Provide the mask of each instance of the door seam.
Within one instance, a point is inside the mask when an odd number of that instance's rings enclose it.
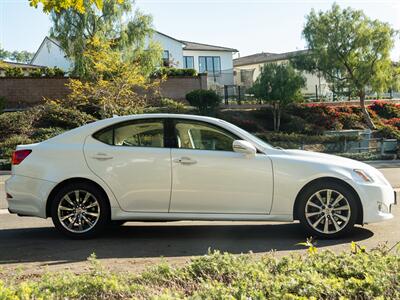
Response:
[[[168,213],[170,213],[172,197],[173,178],[173,173],[172,156],[172,148],[170,148],[170,179],[171,177],[170,184],[170,196],[168,209]]]

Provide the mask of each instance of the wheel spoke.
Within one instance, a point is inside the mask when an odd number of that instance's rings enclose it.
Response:
[[[82,205],[84,205],[91,195],[90,193],[86,192],[85,196],[82,202]]]
[[[324,233],[328,233],[329,231],[329,220],[327,216],[325,216],[324,231]]]
[[[65,195],[62,199],[67,201],[68,203],[74,207],[76,206],[70,198],[69,195]]]
[[[314,203],[310,201],[310,202],[307,203],[308,206],[311,206],[319,209],[320,211],[321,209],[321,207]]]
[[[332,209],[335,211],[345,210],[349,210],[350,209],[349,205],[345,205],[343,206],[342,206],[334,208]]]
[[[324,203],[321,195],[320,192],[318,192],[315,194],[318,199],[322,205],[325,205],[325,203]]]
[[[349,218],[336,213],[333,215],[335,216],[346,222],[347,222]]]
[[[339,194],[338,196],[332,204],[332,207],[334,207],[343,199],[344,199],[343,195]]]
[[[70,211],[75,209],[71,208],[70,208],[63,206],[60,205],[59,208],[61,210],[65,210]]]
[[[70,223],[67,227],[71,229],[72,229],[72,228],[76,222],[78,218],[77,217],[76,215],[74,219],[71,223],[70,221]]]
[[[321,216],[316,222],[311,225],[314,227],[316,227],[318,224],[319,226],[319,224],[323,219],[325,216]]]
[[[319,215],[323,212],[320,211],[316,212],[306,213],[306,216],[308,217],[317,216],[315,215]]]
[[[93,203],[87,206],[85,206],[85,209],[88,209],[93,207],[97,207],[98,206],[97,202],[93,202]]]
[[[329,205],[331,200],[332,192],[332,190],[327,190],[326,197],[326,205]]]
[[[76,190],[75,193],[75,199],[77,204],[81,203],[80,202],[79,194],[79,190]]]
[[[83,220],[90,226],[93,226],[93,222],[92,222],[84,215],[82,215]]]
[[[63,221],[70,218],[76,214],[73,213],[62,217],[61,220],[62,221]]]
[[[340,230],[340,227],[335,219],[333,217],[331,218],[333,225],[334,223],[335,230],[338,231]]]

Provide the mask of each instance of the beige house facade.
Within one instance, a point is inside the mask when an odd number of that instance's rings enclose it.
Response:
[[[296,51],[283,53],[268,53],[264,52],[238,58],[234,59],[233,63],[234,67],[234,79],[235,85],[247,88],[251,87],[260,74],[263,66],[269,63],[287,63],[293,57],[307,53],[307,50]],[[328,99],[332,97],[332,93],[330,90],[326,81],[323,77],[316,74],[312,74],[307,72],[303,72],[303,75],[306,79],[306,86],[301,90],[304,96],[311,99],[322,99],[320,98]]]

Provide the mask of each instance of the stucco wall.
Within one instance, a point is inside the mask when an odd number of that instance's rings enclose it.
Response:
[[[145,47],[147,48],[148,46],[150,41],[151,41],[159,43],[163,50],[167,50],[169,51],[170,59],[174,67],[181,68],[183,67],[183,44],[180,42],[157,32],[155,32],[152,37],[153,38],[146,38]]]
[[[35,65],[45,66],[50,67],[57,67],[65,71],[69,71],[72,67],[71,61],[65,57],[64,51],[57,45],[52,41],[46,38],[41,45],[36,55],[31,63]]]

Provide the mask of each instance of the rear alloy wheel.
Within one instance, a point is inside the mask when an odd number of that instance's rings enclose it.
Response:
[[[357,203],[353,193],[348,188],[336,183],[328,183],[324,185],[320,184],[309,189],[303,193],[300,203],[298,215],[300,221],[307,231],[313,235],[325,238],[336,238],[350,231],[354,226],[358,210]]]
[[[100,232],[109,221],[109,212],[108,205],[102,193],[97,190],[94,186],[86,184],[73,184],[66,187],[57,193],[52,206],[52,217],[55,227],[64,234],[70,237],[77,238],[88,238],[93,236]]]

